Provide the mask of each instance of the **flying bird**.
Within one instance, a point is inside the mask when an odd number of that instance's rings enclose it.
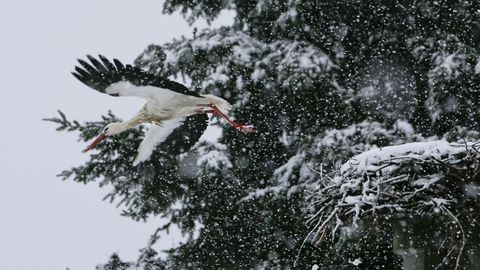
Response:
[[[190,90],[185,86],[177,82],[144,71],[131,65],[123,65],[118,59],[113,59],[113,63],[103,56],[99,55],[99,60],[87,54],[90,63],[78,58],[79,64],[72,73],[76,78],[86,85],[100,92],[115,96],[133,96],[145,99],[147,103],[131,119],[122,122],[110,123],[104,127],[99,136],[83,151],[86,152],[92,149],[105,138],[122,132],[143,123],[149,123],[150,127],[138,149],[138,153],[133,163],[135,165],[148,159],[156,147],[177,152],[181,150],[187,151],[196,143],[207,127],[209,113],[222,118],[239,131],[252,132],[256,131],[253,126],[240,124],[229,118],[226,114],[231,108],[231,104],[219,97],[208,94],[203,95]]]

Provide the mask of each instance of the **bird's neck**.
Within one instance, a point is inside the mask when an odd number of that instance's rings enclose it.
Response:
[[[123,129],[123,130],[127,130],[128,129],[133,128],[138,125],[144,122],[142,117],[139,115],[137,115],[130,119],[119,123]]]
[[[118,134],[127,130],[134,127],[139,124],[135,119],[131,119],[126,121],[113,123],[110,129],[112,134],[110,135]]]

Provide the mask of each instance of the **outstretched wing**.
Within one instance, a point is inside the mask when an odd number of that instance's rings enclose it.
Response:
[[[119,60],[115,59],[111,62],[103,56],[99,54],[99,60],[87,54],[90,63],[80,59],[78,59],[80,66],[75,66],[75,71],[71,73],[79,80],[88,86],[100,92],[115,96],[139,96],[147,99],[153,95],[171,95],[175,92],[181,94],[199,97],[198,93],[189,90],[186,86],[163,77],[156,76],[131,65],[123,65]]]
[[[134,166],[148,159],[155,150],[163,151],[174,156],[188,151],[199,139],[207,128],[208,122],[208,117],[204,113],[183,118],[177,118],[165,121],[160,125],[152,124],[145,137],[138,149],[138,153],[133,163]]]

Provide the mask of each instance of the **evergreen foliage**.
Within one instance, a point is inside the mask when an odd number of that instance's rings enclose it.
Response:
[[[84,183],[97,181],[110,189],[107,198],[124,208],[123,214],[136,220],[160,216],[168,219],[168,223],[153,235],[148,247],[142,250],[138,262],[127,265],[141,269],[268,269],[311,268],[314,263],[326,269],[351,269],[350,260],[362,257],[361,269],[399,269],[402,263],[392,252],[392,224],[375,227],[342,243],[323,242],[318,246],[303,242],[309,231],[305,222],[313,210],[309,196],[323,184],[320,175],[332,173],[354,155],[377,147],[444,138],[453,141],[478,139],[480,87],[479,40],[480,5],[475,1],[418,1],[403,4],[397,1],[231,0],[165,0],[164,13],[180,11],[190,22],[202,17],[213,21],[223,9],[235,10],[234,26],[203,31],[191,39],[182,38],[163,45],[150,45],[136,60],[134,65],[157,75],[170,76],[178,81],[189,77],[192,90],[222,96],[234,105],[232,115],[256,126],[260,132],[246,135],[222,124],[223,134],[216,143],[202,142],[180,157],[157,151],[151,159],[134,168],[131,162],[144,131],[140,128],[123,133],[102,144],[86,163],[61,173],[61,177]],[[185,243],[169,251],[167,259],[160,259],[152,247],[159,231],[167,230],[173,224],[189,236]],[[78,131],[83,142],[91,139],[108,122],[116,118],[110,113],[99,121],[83,123],[71,122],[63,115],[49,120],[59,123],[61,130]],[[109,262],[97,269],[128,269],[114,254]]]

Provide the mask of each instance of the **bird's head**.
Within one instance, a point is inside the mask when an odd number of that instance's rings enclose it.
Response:
[[[107,136],[111,136],[120,133],[126,129],[122,123],[109,123],[103,128],[102,133],[103,134],[104,134]]]
[[[108,123],[103,129],[101,133],[97,137],[83,152],[86,152],[96,147],[97,143],[98,144],[107,137],[110,136],[117,134],[125,130],[124,126],[120,123]]]

